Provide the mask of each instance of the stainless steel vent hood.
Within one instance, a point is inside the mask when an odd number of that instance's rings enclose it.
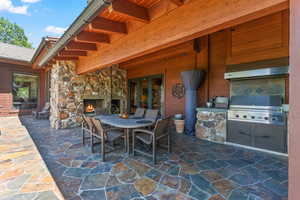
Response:
[[[277,67],[258,69],[242,71],[231,72],[225,73],[224,78],[228,80],[233,79],[243,79],[259,77],[272,76],[276,76],[285,75],[289,74],[289,67],[287,66],[283,66],[281,67]]]

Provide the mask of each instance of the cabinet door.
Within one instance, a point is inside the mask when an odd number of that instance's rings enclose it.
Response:
[[[230,120],[226,123],[228,123],[227,140],[229,142],[235,143],[243,145],[252,146],[253,144],[253,142],[251,132],[251,124],[246,122],[230,121]]]
[[[287,140],[286,137],[287,133],[286,132],[286,128],[283,126],[277,125],[257,124],[253,124],[253,130],[252,128],[254,140],[254,146],[258,148],[270,150],[280,152],[286,153],[287,152],[286,145]]]
[[[288,36],[289,28],[288,11],[283,11],[262,18],[236,26],[228,30],[228,35],[227,39],[228,43],[227,50],[227,59],[226,64],[231,65],[251,62],[272,59],[284,57],[287,57],[289,53],[288,48]]]

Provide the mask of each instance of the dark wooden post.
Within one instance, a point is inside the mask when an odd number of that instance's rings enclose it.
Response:
[[[289,124],[288,129],[289,127],[289,200],[298,200],[300,196],[300,189],[299,191],[300,183],[300,147],[299,143],[300,139],[300,85],[300,4],[299,0],[290,0],[290,105]]]

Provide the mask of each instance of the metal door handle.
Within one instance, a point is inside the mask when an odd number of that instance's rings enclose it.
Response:
[[[239,134],[248,136],[252,136],[251,135],[246,133],[242,131],[239,131]]]
[[[257,137],[266,138],[270,138],[270,136],[255,136]]]

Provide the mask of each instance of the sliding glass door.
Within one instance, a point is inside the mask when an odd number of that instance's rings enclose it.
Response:
[[[163,114],[164,96],[164,92],[163,75],[154,75],[156,76],[152,76],[135,79],[130,79],[128,84],[129,88],[129,113],[134,113],[137,107],[138,108],[139,107],[147,109],[156,109],[160,110],[161,114]]]

